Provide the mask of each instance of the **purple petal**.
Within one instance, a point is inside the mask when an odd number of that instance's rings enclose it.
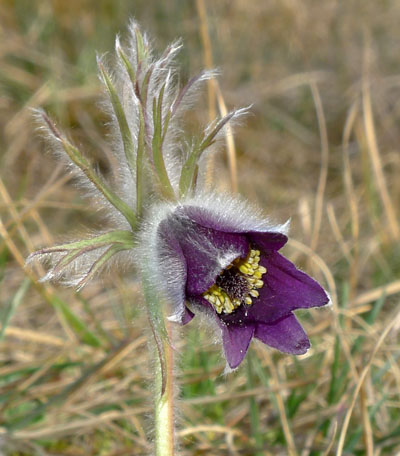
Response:
[[[297,355],[304,354],[310,347],[310,343],[308,338],[302,327],[297,320],[295,316],[292,314],[271,324],[257,324],[254,336],[266,344],[283,352]]]
[[[160,223],[158,230],[157,248],[158,252],[158,266],[162,275],[166,292],[171,302],[173,310],[173,318],[184,318],[185,308],[185,290],[187,275],[187,268],[186,261],[179,243],[169,223],[168,218]]]
[[[195,315],[191,310],[186,307],[185,308],[185,309],[181,322],[182,325],[185,325],[191,321]]]
[[[228,363],[231,368],[234,369],[241,363],[248,349],[255,330],[254,325],[245,326],[227,325],[222,326],[222,335],[225,355]]]
[[[186,217],[179,216],[176,211],[168,220],[168,225],[174,237],[178,242],[186,263],[187,276],[186,281],[186,293],[190,296],[195,295],[199,295],[208,290],[215,282],[217,275],[235,259],[239,257],[246,257],[249,250],[249,244],[247,239],[244,235],[231,233],[220,232],[197,224]]]
[[[252,231],[248,233],[248,238],[262,250],[266,252],[271,251],[276,251],[282,248],[286,244],[288,239],[286,235],[278,232],[264,232],[262,233]]]
[[[296,268],[294,264],[277,252],[273,252],[272,254],[261,257],[260,263],[267,268],[267,272],[263,277],[266,286],[259,291],[269,290],[268,297],[276,304],[280,301],[282,306],[286,306],[290,310],[301,308],[319,307],[325,305],[329,302],[329,298],[323,288],[315,280],[305,273]]]
[[[316,281],[306,274],[297,269],[291,262],[277,252],[273,252],[267,255],[262,252],[260,263],[262,266],[266,267],[267,271],[263,276],[264,286],[259,291],[259,297],[253,300],[253,304],[248,307],[243,306],[231,315],[223,316],[223,320],[234,324],[238,324],[244,320],[248,322],[261,322],[269,324],[275,321],[287,316],[294,310],[301,308],[306,308],[322,306],[329,302],[329,298],[323,289]]]
[[[249,243],[246,236],[240,234],[221,232],[197,224],[177,210],[160,224],[158,230],[158,243],[160,268],[170,296],[178,303],[181,313],[183,313],[183,303],[182,298],[186,292],[187,296],[199,295],[208,290],[215,282],[217,275],[235,259],[239,257],[246,257],[249,250]]]
[[[186,291],[188,295],[198,295],[208,290],[215,282],[217,276],[235,259],[239,257],[246,257],[249,250],[249,245],[245,236],[219,232],[201,227],[196,226],[196,233],[189,239],[183,239],[181,242],[182,250],[186,260],[187,266],[187,274]]]

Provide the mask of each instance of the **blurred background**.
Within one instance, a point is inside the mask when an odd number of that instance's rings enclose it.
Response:
[[[131,271],[111,271],[80,292],[34,281],[40,272],[24,269],[25,256],[36,249],[100,226],[101,218],[75,187],[72,176],[60,166],[36,131],[30,108],[42,106],[105,173],[108,169],[107,118],[98,106],[103,94],[96,70],[96,53],[113,53],[115,34],[125,35],[128,19],[133,16],[154,39],[154,48],[161,52],[171,41],[181,36],[185,45],[178,58],[182,83],[208,65],[220,69],[219,86],[207,85],[188,121],[188,132],[195,133],[226,104],[228,109],[253,104],[251,115],[236,129],[235,142],[216,156],[211,171],[219,188],[230,188],[237,177],[237,189],[281,223],[291,217],[291,240],[284,253],[323,284],[332,296],[332,307],[297,314],[311,338],[313,348],[303,357],[286,356],[253,341],[247,360],[237,372],[224,376],[224,360],[209,331],[195,320],[182,330],[178,343],[180,392],[178,430],[182,455],[400,455],[400,370],[399,366],[400,216],[400,76],[399,37],[400,3],[395,0],[334,0],[230,1],[132,0],[1,0],[0,9],[0,453],[7,455],[147,455],[151,450],[151,382],[147,368],[149,361],[139,285]],[[237,158],[238,173],[232,169],[232,156]]]

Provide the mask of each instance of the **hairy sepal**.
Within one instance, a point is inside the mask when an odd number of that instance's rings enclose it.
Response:
[[[127,220],[133,229],[136,227],[136,214],[125,201],[121,199],[99,175],[95,171],[93,167],[89,162],[82,154],[77,147],[72,144],[57,128],[54,123],[43,110],[35,110],[36,117],[40,121],[41,125],[47,132],[54,145],[59,145],[56,149],[61,148],[69,158],[73,164],[77,167],[86,178],[89,183],[94,187],[101,196]]]
[[[124,109],[119,96],[111,78],[100,59],[98,59],[98,66],[100,74],[109,95],[119,127],[125,155],[127,163],[131,173],[132,179],[135,179],[136,174],[135,151],[132,135]]]
[[[249,108],[247,107],[229,113],[225,116],[212,122],[206,129],[203,134],[203,136],[195,141],[189,154],[182,168],[179,185],[180,195],[182,197],[190,196],[193,193],[197,175],[199,162],[203,153],[217,141],[223,133],[226,126],[229,123],[248,113]]]

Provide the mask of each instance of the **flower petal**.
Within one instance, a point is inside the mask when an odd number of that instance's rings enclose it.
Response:
[[[187,264],[187,277],[186,290],[188,295],[198,295],[208,290],[215,282],[217,276],[234,260],[239,257],[246,257],[249,250],[249,244],[245,236],[234,234],[220,232],[195,225],[195,227],[190,238],[185,239],[181,239],[181,245]]]
[[[306,308],[322,306],[329,302],[329,298],[324,290],[316,281],[306,274],[299,270],[288,260],[277,252],[272,252],[266,255],[263,251],[259,263],[268,270],[263,276],[264,286],[259,290],[259,297],[253,300],[253,303],[250,307],[242,306],[233,313],[222,317],[224,321],[238,324],[242,321],[263,323],[270,324],[277,320],[287,316],[294,310],[301,308]]]
[[[267,268],[267,273],[263,276],[266,286],[261,289],[261,291],[265,288],[270,290],[269,298],[277,304],[279,302],[288,309],[292,310],[300,308],[306,308],[317,307],[325,305],[329,302],[329,297],[319,283],[308,275],[296,268],[294,264],[276,251],[269,255],[262,255],[260,263]]]
[[[170,320],[182,322],[185,318],[185,313],[186,309],[185,302],[185,290],[187,274],[187,270],[186,261],[179,243],[166,219],[160,223],[157,232],[158,236],[157,243],[157,267],[162,275],[164,288],[172,305],[173,314]]]
[[[186,278],[186,292],[188,296],[199,295],[208,290],[215,282],[217,275],[235,259],[239,257],[246,257],[249,250],[249,244],[246,236],[239,234],[222,232],[197,224],[177,210],[161,224],[168,226],[168,231],[170,236],[172,235],[176,243],[178,243],[185,260],[187,277]]]
[[[252,305],[248,307],[242,306],[237,311],[230,315],[222,316],[223,320],[235,324],[239,324],[242,320],[269,324],[290,314],[293,310],[306,308],[323,306],[329,302],[329,298],[322,287],[313,279],[303,272],[298,270],[295,265],[277,252],[273,252],[267,255],[261,254],[260,264],[265,267],[267,271],[262,278],[264,286],[258,290],[260,294],[259,298],[254,299]]]
[[[262,250],[266,252],[271,251],[276,251],[282,248],[286,244],[288,239],[286,235],[282,233],[276,232],[261,232],[263,233],[251,231],[248,234],[249,239]]]
[[[181,323],[182,325],[186,325],[188,323],[193,319],[195,315],[191,310],[186,307],[185,306],[185,311],[183,315]]]
[[[302,327],[297,320],[295,316],[292,314],[271,324],[258,324],[256,327],[254,336],[266,344],[281,351],[286,353],[298,355],[306,353],[310,347],[310,343],[308,338]]]
[[[255,330],[254,325],[245,326],[227,325],[221,325],[222,330],[222,334],[225,356],[230,367],[234,370],[241,363],[246,354]]]

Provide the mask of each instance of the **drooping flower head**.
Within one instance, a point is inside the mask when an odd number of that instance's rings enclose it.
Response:
[[[153,229],[156,240],[152,251],[144,240],[144,248],[150,250],[153,257],[153,266],[174,307],[172,319],[183,324],[188,323],[197,312],[206,313],[217,325],[221,333],[225,355],[230,368],[235,368],[241,363],[253,337],[283,352],[293,354],[304,354],[310,346],[309,340],[292,311],[297,309],[323,306],[330,300],[322,287],[313,279],[299,270],[288,260],[278,252],[287,242],[287,225],[274,225],[238,197],[208,194],[198,196],[170,210]]]
[[[185,325],[199,312],[208,316],[222,338],[225,355],[230,368],[235,368],[241,363],[253,337],[286,353],[303,354],[310,346],[308,338],[293,313],[296,309],[322,306],[330,300],[319,284],[297,268],[278,252],[287,241],[287,225],[274,225],[240,198],[205,191],[202,187],[205,154],[216,142],[227,124],[245,113],[246,109],[234,111],[210,124],[199,137],[189,142],[180,134],[182,114],[191,104],[195,90],[201,82],[214,74],[207,71],[191,79],[184,88],[179,88],[172,60],[181,46],[176,43],[170,45],[158,60],[153,57],[148,41],[136,24],[132,22],[129,46],[125,50],[117,39],[116,45],[117,63],[113,79],[103,61],[99,59],[99,73],[109,98],[108,107],[114,139],[112,151],[118,164],[115,181],[109,182],[94,170],[89,161],[56,127],[46,114],[39,112],[38,116],[53,146],[70,164],[106,211],[112,229],[97,233],[89,238],[39,250],[31,255],[28,262],[35,258],[51,263],[44,280],[62,280],[81,288],[112,259],[128,261],[141,269],[145,291],[152,287],[158,296],[165,296],[170,303],[171,319]]]

